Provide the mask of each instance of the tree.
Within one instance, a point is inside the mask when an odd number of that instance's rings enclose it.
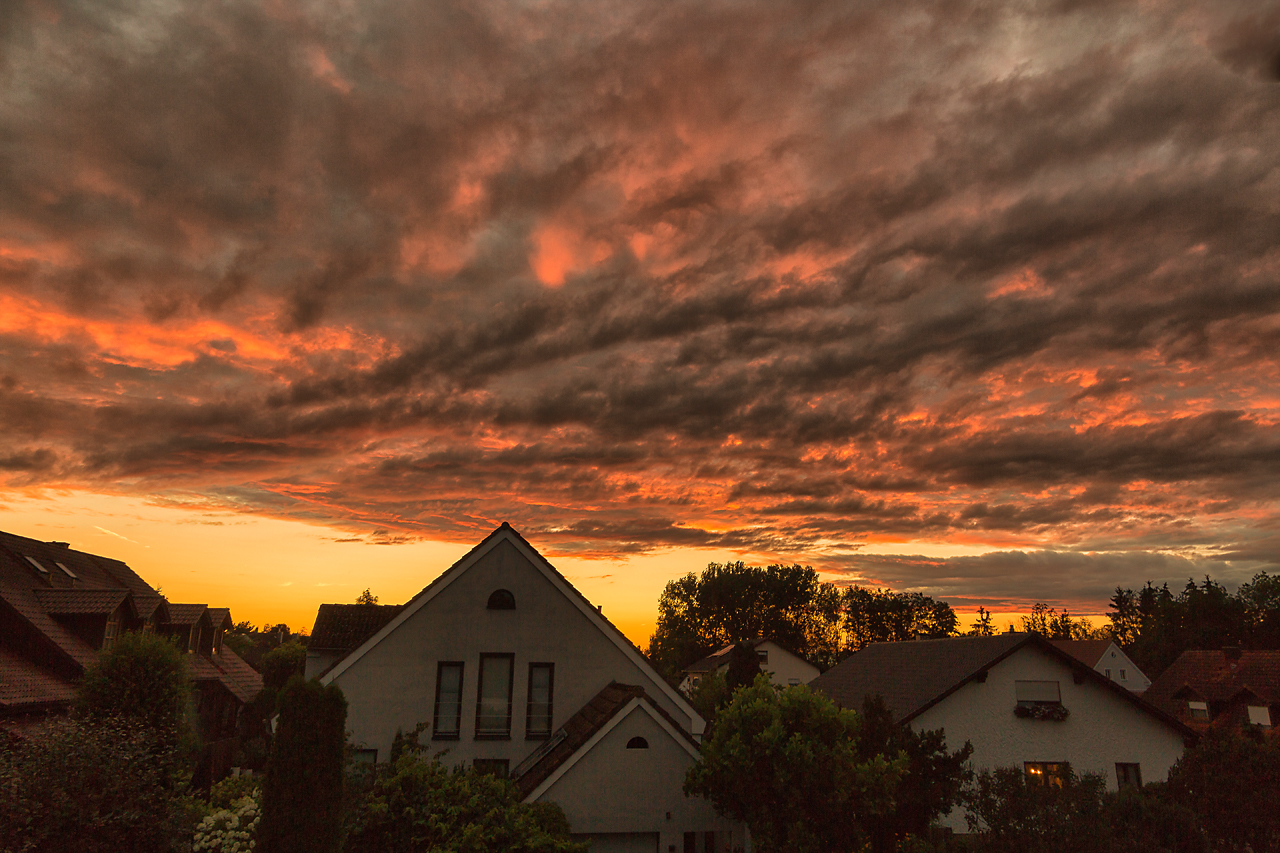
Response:
[[[973,636],[993,636],[995,632],[992,616],[990,612],[979,606],[978,611],[978,618],[967,634]]]
[[[376,605],[378,602],[378,597],[371,594],[371,589],[367,588],[357,598],[355,603],[361,605]]]
[[[845,647],[848,652],[856,651],[871,643],[905,641],[919,637],[932,639],[955,636],[958,620],[950,605],[919,593],[899,593],[886,589],[873,589],[854,586],[844,589],[841,598]]]
[[[259,669],[263,677],[264,688],[276,692],[280,691],[294,675],[304,675],[307,651],[306,647],[296,641],[291,641],[274,648],[262,656]]]
[[[324,686],[295,675],[280,692],[278,727],[272,745],[262,795],[262,819],[258,832],[258,850],[267,853],[338,853],[341,841],[344,751],[347,704],[340,689],[335,685]]]
[[[1095,630],[1090,620],[1084,618],[1072,619],[1065,608],[1060,612],[1044,603],[1036,602],[1030,615],[1021,617],[1022,629],[1030,633],[1036,633],[1053,640],[1083,640],[1100,638],[1101,631]]]
[[[493,775],[461,770],[447,771],[436,758],[424,759],[418,749],[409,749],[396,760],[390,774],[375,778],[368,793],[357,801],[348,815],[346,853],[484,853],[499,850],[520,853],[584,853],[586,846],[570,840],[569,824],[559,806],[553,803],[520,804],[513,782]]]
[[[720,813],[743,822],[749,827],[755,848],[763,853],[856,850],[862,845],[864,820],[891,809],[893,791],[906,766],[906,758],[877,755],[866,760],[858,755],[860,720],[856,712],[839,709],[830,699],[803,686],[777,690],[762,674],[751,686],[740,689],[718,716],[714,733],[704,742],[700,758],[687,774],[684,792],[709,798]]]
[[[1098,849],[1097,840],[1104,834],[1106,825],[1103,813],[1104,778],[1094,773],[1079,777],[1069,769],[1053,783],[1030,781],[1021,767],[1004,767],[978,773],[964,798],[969,831],[978,835],[979,848],[986,853],[1077,853]]]
[[[904,772],[895,789],[893,807],[885,812],[868,815],[864,824],[873,853],[894,853],[909,836],[923,836],[934,821],[947,813],[958,800],[965,784],[973,776],[965,766],[974,748],[967,742],[955,752],[948,752],[943,729],[919,732],[896,722],[880,696],[865,699],[862,712],[857,754],[860,760],[869,761],[878,756],[903,756],[907,760]]]
[[[1280,850],[1280,755],[1280,744],[1252,729],[1242,733],[1212,728],[1203,734],[1198,744],[1185,752],[1169,773],[1168,786],[1171,799],[1195,813],[1217,851],[1242,851],[1250,849],[1256,853],[1275,853]]]
[[[184,656],[173,643],[164,637],[137,632],[126,632],[118,638],[113,647],[87,668],[78,692],[76,708],[80,715],[93,719],[116,719],[136,721],[169,738],[175,738],[182,732],[190,699],[190,687]]]
[[[729,662],[725,677],[726,686],[731,693],[741,687],[750,685],[761,672],[760,660],[752,644],[743,642],[735,645],[729,655]]]

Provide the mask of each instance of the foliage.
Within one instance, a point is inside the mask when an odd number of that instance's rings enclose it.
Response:
[[[972,774],[965,766],[974,748],[967,742],[955,752],[948,752],[943,729],[915,733],[910,727],[895,722],[880,696],[866,698],[862,712],[857,754],[860,761],[869,761],[878,756],[905,756],[907,764],[894,792],[894,804],[891,810],[869,815],[863,824],[873,853],[892,853],[911,836],[923,837],[933,822],[951,810]]]
[[[738,643],[732,649],[729,655],[729,662],[725,675],[726,687],[732,692],[740,687],[750,685],[761,672],[760,661],[752,643]]]
[[[279,699],[278,729],[273,740],[262,796],[262,823],[259,829],[259,850],[269,853],[337,853],[341,839],[344,749],[347,703],[337,685],[324,686],[295,675],[282,690]]]
[[[748,824],[755,848],[765,853],[776,851],[829,851],[861,849],[864,821],[891,808],[893,791],[908,762],[903,756],[887,760],[882,754],[863,759],[859,754],[859,715],[839,708],[828,698],[801,686],[778,691],[763,674],[749,687],[739,689],[718,716],[714,733],[704,742],[699,760],[690,770],[684,786],[686,794],[708,797],[720,813]]]
[[[197,827],[193,837],[192,850],[198,853],[249,853],[255,846],[260,814],[258,802],[253,796],[243,796],[233,803],[231,808],[221,809],[204,818]]]
[[[1057,703],[1019,705],[1014,708],[1014,715],[1020,718],[1044,721],[1065,721],[1070,715],[1069,709]]]
[[[1091,621],[1085,618],[1072,619],[1064,607],[1061,613],[1044,603],[1038,602],[1033,605],[1031,614],[1021,617],[1022,630],[1031,633],[1036,633],[1052,640],[1078,640],[1099,639],[1110,636],[1106,629],[1095,629]]]
[[[437,758],[423,759],[419,749],[408,749],[396,760],[391,773],[375,777],[367,795],[358,801],[348,815],[346,853],[486,853],[497,850],[519,853],[584,853],[587,846],[570,841],[568,821],[555,803],[520,804],[513,783],[493,775],[461,770],[446,771]]]
[[[244,776],[234,777],[230,776],[211,786],[209,801],[211,806],[216,809],[231,809],[234,803],[247,796],[257,800],[260,796],[261,778],[256,776]]]
[[[1145,673],[1153,677],[1164,671],[1186,649],[1212,650],[1232,646],[1259,649],[1280,649],[1280,577],[1261,572],[1233,594],[1207,576],[1199,585],[1191,579],[1176,597],[1166,584],[1158,588],[1149,583],[1139,591],[1117,588],[1110,602],[1110,633]]]
[[[942,638],[956,635],[958,620],[950,605],[917,592],[899,593],[884,589],[873,589],[854,586],[843,590],[841,601],[845,637],[844,648],[850,652],[856,651],[871,643],[904,641],[919,638]]]
[[[378,597],[372,594],[370,588],[366,588],[357,598],[355,603],[363,605],[376,605],[378,602]]]
[[[115,718],[106,720],[66,719],[55,720],[7,743],[0,743],[0,847],[0,852],[37,851],[44,853],[112,853],[123,850],[147,853],[172,850],[190,835],[200,810],[198,802],[182,794],[189,772],[176,747],[155,737],[155,730],[134,719]]]
[[[991,613],[980,606],[978,609],[978,618],[967,634],[970,636],[994,636],[995,630]]]
[[[278,693],[294,675],[304,675],[306,659],[307,648],[295,640],[281,645],[263,655],[259,668],[263,678],[264,688]]]
[[[1280,849],[1280,744],[1253,729],[1240,733],[1210,728],[1193,749],[1189,749],[1170,771],[1168,785],[1170,799],[1195,813],[1218,851],[1237,851],[1251,849],[1257,853],[1274,853]]]
[[[97,719],[119,718],[134,721],[174,738],[182,730],[190,698],[190,686],[183,654],[167,639],[153,634],[126,632],[119,637],[111,650],[104,653],[87,668],[79,690],[76,708],[81,717]]]
[[[987,853],[1024,853],[1031,850],[1040,853],[1077,853],[1094,848],[1105,827],[1102,799],[1106,784],[1101,776],[1090,774],[1080,777],[1069,769],[1061,779],[1061,785],[1030,781],[1022,768],[1007,767],[978,773],[964,798],[968,827],[980,840],[979,849]]]
[[[710,731],[714,726],[714,721],[720,710],[730,699],[732,695],[724,675],[717,673],[709,673],[702,677],[699,683],[688,690],[686,695],[696,711],[706,720],[708,728],[706,736],[710,737]]]

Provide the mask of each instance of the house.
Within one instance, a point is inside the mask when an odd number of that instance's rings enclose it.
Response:
[[[196,690],[197,730],[218,756],[230,757],[231,745],[215,746],[234,737],[240,709],[263,688],[259,674],[221,644],[222,633],[230,626],[230,611],[198,605],[172,605],[123,562],[71,549],[67,543],[42,541],[0,532],[0,727],[19,728],[50,713],[65,713],[75,700],[77,685],[85,670],[127,630],[171,634],[188,653],[188,669]]]
[[[708,801],[686,797],[681,788],[705,725],[683,695],[666,683],[638,649],[506,522],[399,609],[364,609],[367,605],[322,606],[313,633],[309,670],[323,669],[320,682],[340,686],[348,702],[347,727],[366,760],[387,761],[396,732],[412,732],[420,721],[430,725],[421,738],[448,763],[513,777],[525,802],[554,801],[564,809],[576,836],[592,841],[592,851],[724,851],[745,845],[744,828],[718,816]],[[334,661],[330,657],[355,644]]]
[[[809,683],[820,674],[819,669],[771,639],[767,638],[747,644],[756,654],[762,672],[768,673],[773,683],[780,686],[792,686]],[[684,677],[680,685],[681,691],[688,693],[698,685],[704,677],[714,673],[724,674],[729,668],[733,652],[737,644],[731,644],[692,664],[683,671]]]
[[[1192,728],[1200,730],[1210,727],[1239,727],[1247,723],[1270,730],[1280,715],[1280,651],[1243,651],[1237,647],[1214,651],[1189,651],[1182,653],[1172,665],[1154,681],[1144,698]]]
[[[1066,652],[1108,678],[1135,693],[1142,694],[1151,686],[1151,681],[1113,640],[1107,639],[1095,640],[1056,640],[1050,641],[1059,649]]]
[[[1164,779],[1194,733],[1175,718],[1154,707],[1039,635],[1012,632],[989,637],[966,637],[871,644],[814,680],[810,688],[826,693],[845,708],[860,709],[866,697],[880,695],[896,721],[917,731],[944,729],[949,747],[955,749],[967,741],[974,746],[970,764],[976,770],[1021,766],[1031,777],[1050,781],[1066,769],[1103,774],[1109,788]],[[955,831],[968,831],[961,810],[954,810],[942,823]]]

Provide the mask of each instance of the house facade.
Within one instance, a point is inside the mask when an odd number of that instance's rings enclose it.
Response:
[[[1053,645],[1085,663],[1106,678],[1135,693],[1142,694],[1151,686],[1152,682],[1113,640],[1101,639],[1097,640],[1052,640]]]
[[[817,667],[767,637],[748,644],[758,660],[762,672],[766,673],[775,685],[783,687],[807,684],[820,674]],[[713,674],[724,674],[729,668],[733,652],[737,644],[731,644],[694,663],[684,670],[680,689],[687,694],[698,686],[703,678]]]
[[[867,647],[813,681],[810,687],[825,692],[845,707],[859,709],[867,696],[881,695],[896,720],[918,731],[944,729],[949,747],[955,749],[967,741],[974,746],[970,765],[977,771],[1013,766],[1023,768],[1031,778],[1048,780],[1066,771],[1101,774],[1110,789],[1164,779],[1194,734],[1189,728],[1036,634],[1009,633],[990,637],[969,637],[876,644]],[[942,822],[957,832],[968,831],[962,810],[956,809]]]
[[[567,812],[574,834],[591,839],[594,851],[721,851],[744,845],[743,828],[717,816],[708,802],[682,794],[686,769],[695,761],[704,723],[684,697],[659,676],[640,652],[509,525],[504,524],[397,611],[368,611],[369,623],[392,617],[338,661],[328,662],[326,650],[307,665],[326,670],[319,680],[338,685],[346,697],[351,738],[370,760],[387,761],[396,731],[412,732],[421,721],[430,726],[421,736],[447,765],[469,767],[513,777],[526,801],[555,801]],[[318,652],[354,641],[337,637],[317,619]]]

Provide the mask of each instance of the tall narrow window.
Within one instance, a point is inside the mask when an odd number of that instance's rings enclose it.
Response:
[[[1139,763],[1116,763],[1117,784],[1121,788],[1129,787],[1138,788],[1142,787],[1140,767]]]
[[[528,689],[526,729],[526,739],[544,739],[550,736],[552,730],[554,675],[554,663],[530,663]]]
[[[119,620],[114,616],[106,623],[102,647],[102,651],[109,651],[114,647],[119,631]]]
[[[432,738],[438,740],[455,740],[459,738],[462,701],[463,673],[463,662],[451,661],[443,661],[438,664],[434,717]]]
[[[514,655],[510,653],[498,654],[481,654],[476,724],[476,739],[505,739],[510,737]]]

